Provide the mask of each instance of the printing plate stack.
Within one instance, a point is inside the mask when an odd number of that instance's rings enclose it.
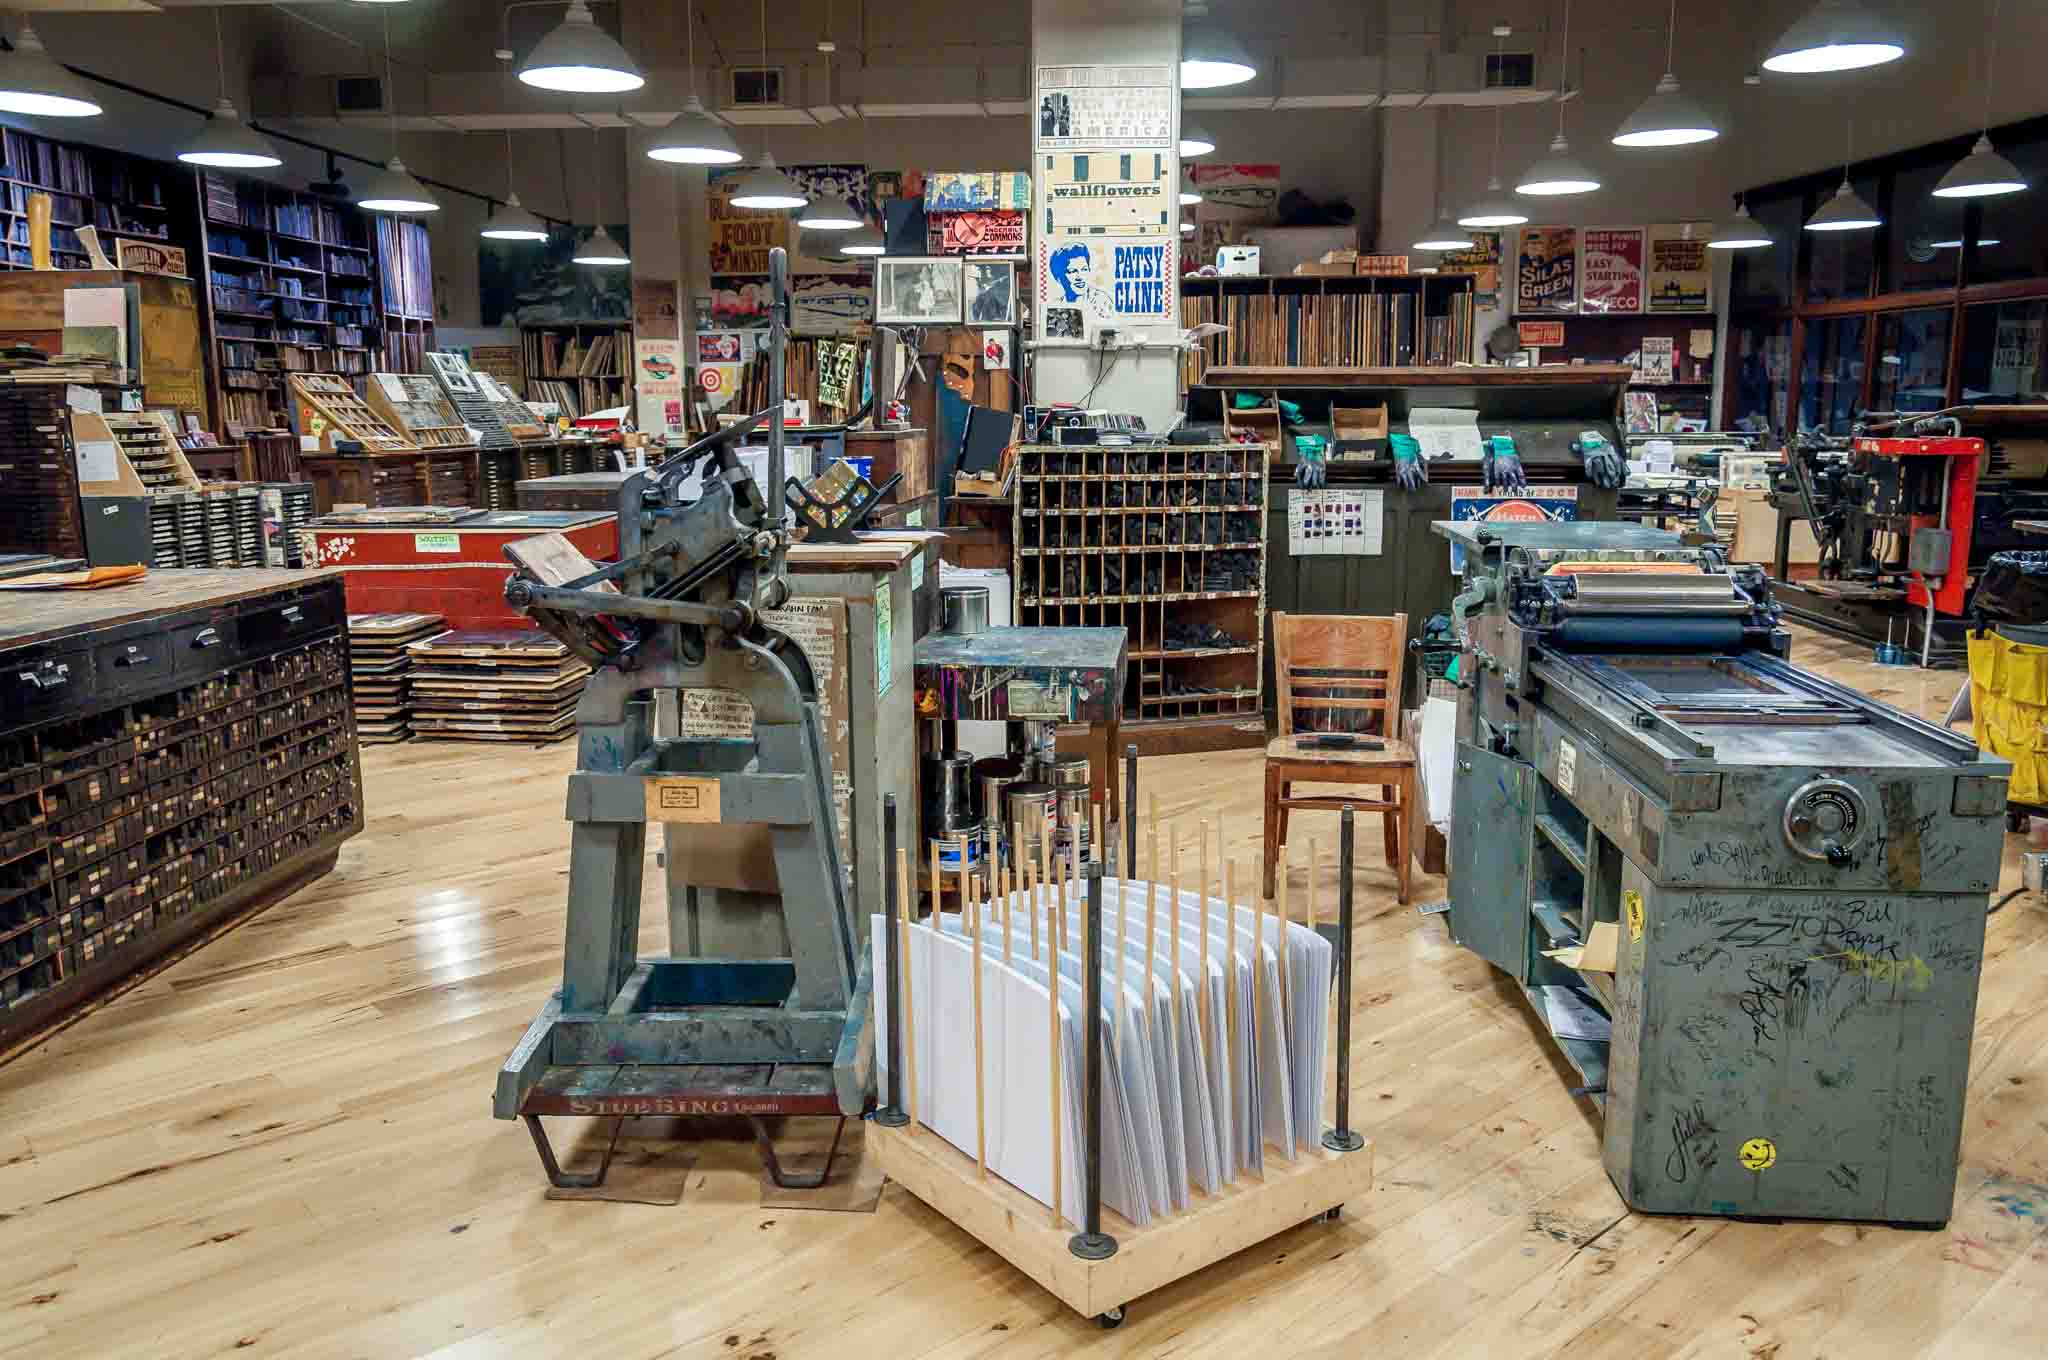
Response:
[[[351,614],[348,619],[351,675],[358,737],[361,744],[398,742],[409,738],[407,682],[414,663],[407,645],[428,639],[445,630],[445,618],[437,614],[411,613]]]
[[[414,665],[410,675],[411,727],[420,736],[440,739],[551,742],[574,733],[575,709],[590,669],[557,640],[536,630],[457,630],[408,645]]]

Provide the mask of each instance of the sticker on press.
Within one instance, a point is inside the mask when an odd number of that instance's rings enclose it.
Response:
[[[416,552],[425,553],[458,553],[462,550],[460,536],[455,533],[414,533],[414,547]]]
[[[1562,792],[1569,796],[1575,794],[1576,749],[1571,742],[1561,740],[1558,745],[1557,766],[1555,783]]]
[[[1739,1160],[1744,1169],[1753,1172],[1760,1172],[1774,1166],[1777,1156],[1777,1149],[1771,1140],[1764,1138],[1753,1138],[1744,1142],[1739,1149]]]
[[[1644,903],[1641,893],[1633,889],[1624,891],[1623,898],[1631,941],[1639,941],[1643,938],[1645,923]]]

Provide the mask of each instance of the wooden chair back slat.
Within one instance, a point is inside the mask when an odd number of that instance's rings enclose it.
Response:
[[[1275,612],[1272,617],[1280,734],[1293,735],[1297,707],[1328,711],[1345,709],[1375,711],[1380,715],[1375,735],[1392,736],[1398,728],[1406,631],[1406,614],[1385,616],[1297,615]]]

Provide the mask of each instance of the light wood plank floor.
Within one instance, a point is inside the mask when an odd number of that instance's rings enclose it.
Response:
[[[707,1143],[680,1207],[550,1202],[525,1130],[488,1116],[493,1073],[558,977],[568,837],[560,816],[569,750],[415,743],[366,753],[368,832],[345,847],[338,871],[0,1071],[0,1353],[38,1357],[211,1356],[941,1357],[1062,1355],[1517,1356],[2041,1356],[2048,1333],[2048,913],[2023,900],[1992,919],[1954,1221],[1941,1233],[1640,1217],[1625,1212],[1598,1165],[1594,1125],[1513,989],[1447,940],[1441,922],[1395,906],[1374,835],[1361,836],[1355,1108],[1377,1147],[1377,1188],[1338,1224],[1303,1226],[1140,1302],[1120,1332],[1098,1333],[933,1212],[891,1187],[874,1215],[761,1209],[751,1145]],[[1233,855],[1256,856],[1260,758],[1235,753],[1148,760],[1142,778],[1172,816],[1222,815]],[[1937,717],[1958,681],[1863,665],[1859,648],[1802,638],[1794,656]],[[1317,819],[1300,818],[1297,853]]]

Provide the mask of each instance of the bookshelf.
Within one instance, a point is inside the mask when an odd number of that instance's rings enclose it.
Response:
[[[205,237],[204,263],[216,417],[223,430],[279,427],[289,423],[288,373],[324,373],[345,377],[360,392],[371,370],[418,371],[431,331],[431,273],[423,264],[425,236],[418,224],[373,219],[353,207],[254,180],[204,170],[196,175]],[[410,225],[420,231],[417,253],[404,233],[392,233],[395,264],[386,265],[385,228]]]
[[[1475,359],[1474,276],[1466,272],[1377,276],[1185,276],[1180,280],[1182,326],[1216,322],[1229,326],[1228,333],[1209,337],[1183,360],[1184,382],[1197,385],[1210,365],[1330,367],[1446,366]]]
[[[624,404],[630,399],[633,332],[615,321],[522,326],[522,366],[527,401],[556,402],[570,419]]]
[[[425,353],[434,347],[434,315],[432,273],[428,232],[423,223],[380,215],[369,219],[374,238],[379,300],[383,318],[383,371],[404,373],[426,372]]]
[[[6,247],[0,268],[22,270],[32,268],[27,210],[29,196],[42,191],[52,200],[52,263],[59,269],[90,269],[91,260],[76,236],[78,226],[98,227],[104,252],[113,259],[119,237],[176,246],[189,245],[179,227],[191,217],[184,173],[148,159],[102,148],[75,145],[9,128],[0,131],[0,232],[4,232]]]

